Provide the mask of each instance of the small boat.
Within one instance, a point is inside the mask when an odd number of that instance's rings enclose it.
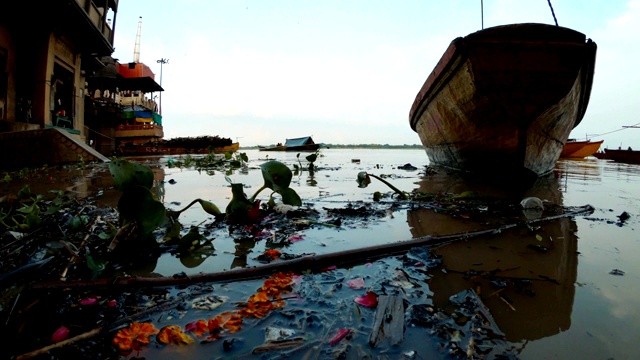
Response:
[[[586,141],[578,141],[575,139],[568,139],[564,146],[559,158],[583,158],[587,157],[592,156],[597,153],[604,140],[596,141],[584,140]]]
[[[259,146],[259,151],[309,151],[313,152],[319,149],[320,145],[315,143],[311,137],[303,137],[299,138],[286,139],[284,146],[280,143],[275,145],[267,146]]]
[[[287,148],[283,145],[279,143],[275,145],[265,146],[263,146],[259,145],[258,147],[259,151],[285,151],[286,149]]]
[[[580,32],[564,27],[533,23],[524,23],[492,27],[453,40],[417,94],[409,115],[410,126],[418,134],[432,165],[440,166],[464,172],[503,176],[508,175],[536,178],[552,172],[572,129],[580,123],[587,109],[592,86],[597,45]]]
[[[598,159],[604,159],[611,160],[617,162],[632,164],[640,164],[640,150],[633,150],[629,147],[628,149],[608,149],[606,148],[601,152],[594,154]]]

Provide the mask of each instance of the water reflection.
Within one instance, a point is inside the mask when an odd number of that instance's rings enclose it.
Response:
[[[122,192],[115,190],[112,176],[108,168],[108,164],[100,164],[94,165],[85,169],[81,168],[72,171],[62,170],[56,172],[58,181],[62,183],[71,183],[71,185],[61,189],[69,192],[80,198],[95,197],[98,207],[116,207]],[[149,166],[152,170],[154,175],[154,184],[152,190],[160,202],[164,202],[165,194],[164,179],[165,181],[165,171],[162,165],[155,159],[149,160],[139,159],[131,159]],[[32,193],[45,193],[52,189],[57,189],[54,183],[47,183],[43,184],[38,183],[31,185]]]
[[[433,295],[433,303],[438,307],[446,307],[450,297],[466,289],[472,288],[478,292],[508,341],[534,340],[553,335],[570,328],[577,273],[577,225],[571,217],[535,224],[536,228],[518,227],[490,236],[459,241],[433,250],[435,254],[441,256],[445,271],[436,271],[428,282]],[[453,192],[476,191],[483,196],[518,199],[534,196],[556,205],[562,205],[562,196],[558,179],[554,176],[542,178],[529,188],[476,182],[447,174],[437,174],[421,180],[418,185],[421,192]],[[433,234],[459,233],[492,227],[485,221],[455,218],[438,213],[431,209],[417,209],[408,212],[407,216],[412,235],[418,237]]]

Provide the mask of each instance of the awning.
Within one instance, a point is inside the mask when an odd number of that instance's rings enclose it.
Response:
[[[164,89],[150,77],[146,77],[126,78],[120,77],[118,83],[118,87],[120,91],[125,90],[136,91],[141,91],[145,93],[160,91],[164,91]]]

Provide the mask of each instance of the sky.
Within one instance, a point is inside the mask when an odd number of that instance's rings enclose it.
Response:
[[[452,40],[487,27],[522,22],[555,23],[547,0],[267,0],[120,0],[116,19],[113,57],[124,63],[133,61],[138,22],[141,21],[140,60],[151,68],[162,87],[162,110],[165,139],[177,137],[220,136],[239,141],[241,146],[270,145],[291,138],[312,136],[316,143],[341,144],[420,144],[419,136],[410,128],[408,114],[417,93]],[[640,147],[640,129],[623,127],[640,124],[640,73],[639,68],[640,0],[551,0],[558,25],[582,32],[598,45],[593,88],[587,114],[569,137],[580,139],[605,140],[603,147]],[[168,59],[168,63],[160,66],[159,59]]]

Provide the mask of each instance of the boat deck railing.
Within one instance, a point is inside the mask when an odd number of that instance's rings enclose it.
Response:
[[[116,129],[117,131],[130,130],[146,130],[159,129],[163,129],[162,125],[154,124],[149,124],[143,123],[145,124],[141,124],[129,125],[130,124],[124,125],[122,124],[117,126]]]

